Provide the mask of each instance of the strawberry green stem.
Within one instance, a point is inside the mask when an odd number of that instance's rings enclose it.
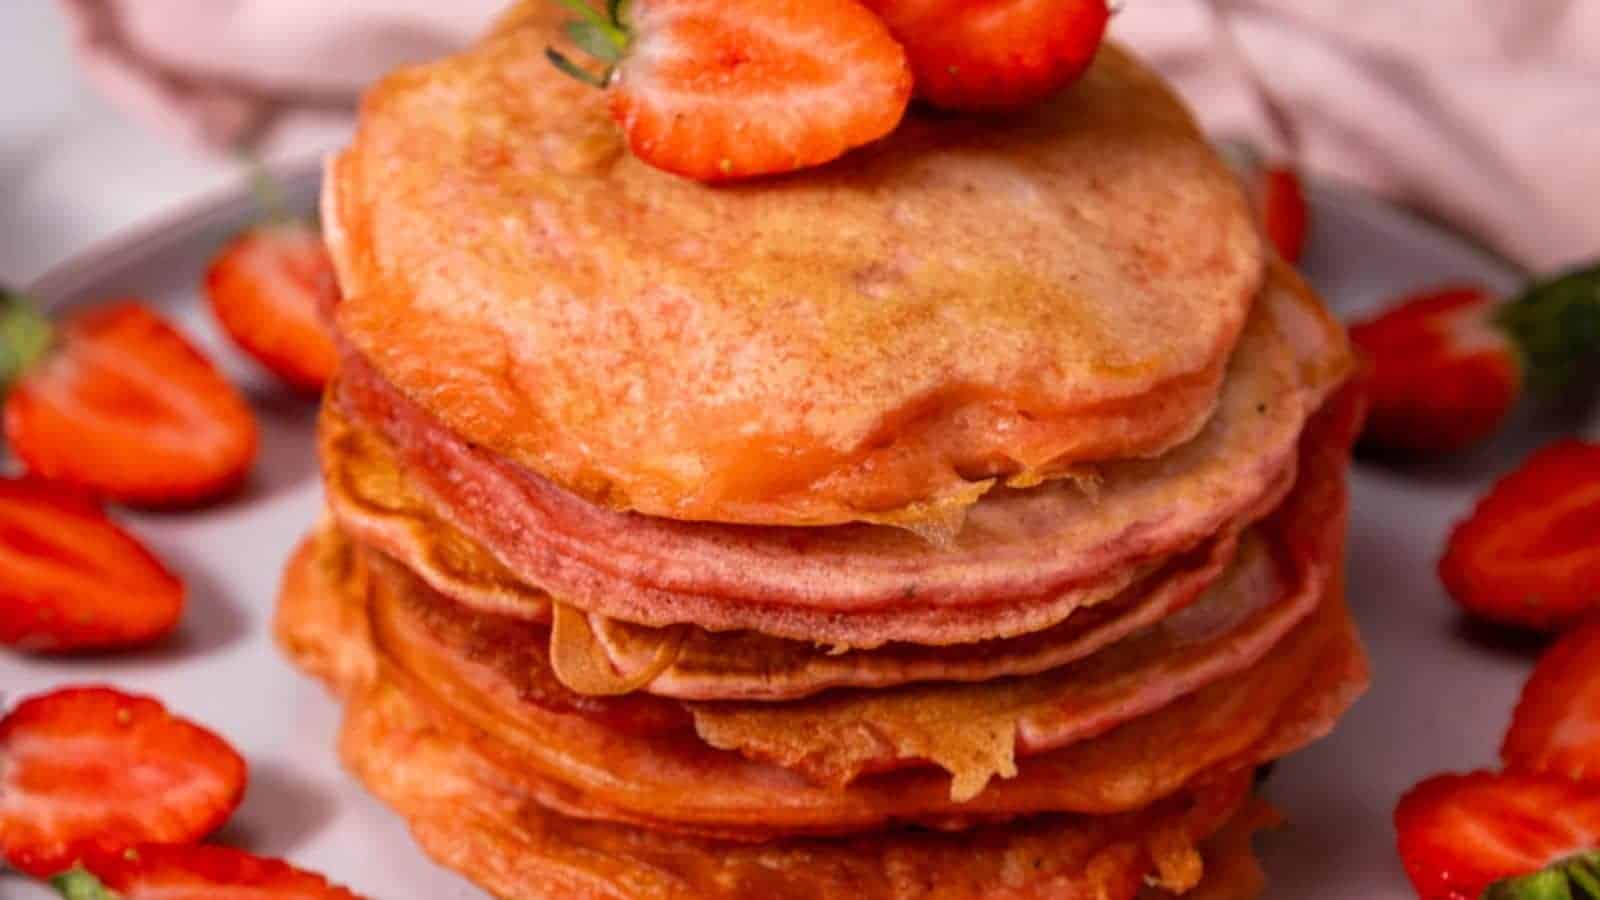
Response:
[[[53,327],[48,319],[19,294],[0,288],[0,396],[4,393],[11,383],[47,351],[53,339]]]
[[[1587,851],[1561,860],[1536,873],[1504,879],[1489,886],[1484,892],[1482,900],[1600,900],[1600,851]]]
[[[1496,312],[1496,323],[1512,337],[1520,352],[1529,382],[1539,389],[1549,391],[1561,388],[1600,369],[1600,295],[1600,265],[1571,271],[1551,279],[1535,283]]]
[[[578,15],[579,19],[565,22],[564,32],[573,43],[591,57],[606,64],[599,74],[579,65],[563,53],[553,48],[545,49],[548,60],[564,73],[576,79],[603,89],[609,85],[621,60],[629,47],[630,33],[625,23],[629,4],[624,0],[608,0],[604,14],[584,0],[556,0],[560,5]]]
[[[51,885],[67,900],[117,900],[119,895],[105,887],[98,878],[83,868],[78,867],[51,878]]]
[[[243,155],[241,160],[249,171],[252,192],[262,210],[265,221],[272,223],[284,223],[292,221],[295,217],[288,204],[282,184],[273,176],[267,166],[259,159],[250,155]]]

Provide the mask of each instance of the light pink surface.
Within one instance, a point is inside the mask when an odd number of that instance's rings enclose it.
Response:
[[[1308,170],[1361,184],[1455,224],[1529,268],[1544,269],[1600,254],[1600,28],[1600,4],[1578,0],[1435,0],[1422,4],[1386,0],[1125,0],[1112,34],[1142,51],[1177,82],[1215,134],[1246,137],[1299,160]],[[105,92],[150,121],[212,146],[276,138],[311,121],[348,116],[358,89],[397,64],[440,55],[480,32],[505,3],[493,0],[58,0],[71,15],[82,64]]]

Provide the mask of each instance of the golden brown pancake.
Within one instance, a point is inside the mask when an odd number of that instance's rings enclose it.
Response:
[[[929,684],[878,691],[841,691],[784,704],[730,703],[693,705],[698,733],[710,744],[799,770],[824,783],[845,784],[860,774],[920,760],[932,760],[954,774],[954,796],[970,796],[992,776],[1013,774],[1016,757],[1064,745],[1161,706],[1209,682],[1254,663],[1331,591],[1340,570],[1346,515],[1344,476],[1354,420],[1360,418],[1360,396],[1344,391],[1313,419],[1302,439],[1298,482],[1280,507],[1247,540],[1228,574],[1199,602],[1081,661],[1037,675],[971,684]]]
[[[369,592],[366,567],[358,559],[360,552],[325,517],[290,555],[279,590],[279,599],[274,621],[274,636],[296,665],[343,696],[376,678],[377,658],[368,630],[368,615],[364,605],[339,601],[343,597],[364,596]],[[352,639],[351,635],[367,635],[366,639]]]
[[[1031,109],[985,119],[912,111],[896,133],[823,168],[713,188],[653,170],[627,154],[603,96],[556,73],[544,56],[565,16],[537,2],[516,5],[477,48],[387,77],[366,98],[354,143],[329,163],[322,209],[344,299],[333,309],[342,362],[318,429],[330,514],[290,561],[275,627],[287,652],[349,702],[340,746],[346,764],[405,818],[428,853],[500,896],[637,900],[928,896],[940,900],[1227,900],[1261,891],[1249,836],[1272,818],[1247,796],[1254,769],[1323,735],[1366,687],[1368,669],[1343,598],[1344,472],[1363,401],[1345,382],[1353,361],[1343,334],[1299,276],[1265,250],[1240,189],[1158,77],[1109,44],[1079,83]]]
[[[514,580],[538,586],[585,611],[653,627],[687,623],[718,631],[739,629],[838,646],[869,647],[891,641],[948,645],[1028,633],[1058,623],[1075,609],[1115,597],[1150,566],[1264,512],[1290,477],[1300,426],[1351,365],[1343,341],[1313,296],[1286,274],[1264,296],[1233,360],[1217,414],[1195,440],[1157,459],[1099,466],[1090,489],[1065,481],[992,492],[969,510],[963,529],[946,544],[932,544],[900,529],[863,525],[816,528],[761,528],[675,521],[612,511],[594,505],[452,434],[359,360],[351,360],[336,389],[338,411],[328,411],[322,448],[329,483],[349,482],[335,468],[342,459],[363,458],[406,472],[416,495],[431,501],[433,518],[442,519],[490,551]],[[368,523],[351,512],[346,523],[358,536],[409,558],[419,538],[398,539],[388,526],[364,531]],[[349,434],[350,429],[381,432],[381,438]]]
[[[421,846],[435,858],[505,900],[807,900],[848,896],[871,900],[1132,900],[1149,879],[1181,891],[1223,859],[1207,837],[1227,822],[1226,834],[1238,830],[1229,817],[1245,803],[1246,775],[1240,773],[1136,812],[1113,817],[1049,816],[951,834],[918,830],[899,830],[844,839],[793,839],[757,845],[671,835],[548,811],[526,787],[527,773],[509,773],[439,729],[426,711],[403,693],[382,686],[359,696],[349,712],[340,746],[347,766],[407,821]]]
[[[926,680],[971,681],[1037,672],[1079,659],[1190,604],[1219,576],[1233,556],[1237,537],[1229,532],[1207,541],[1133,582],[1116,597],[1082,610],[1046,630],[1017,637],[941,647],[892,642],[870,650],[848,651],[746,631],[712,632],[692,626],[654,628],[578,612],[555,626],[551,659],[564,684],[582,693],[611,694],[634,690],[687,699],[791,699],[833,687],[883,687]],[[369,431],[348,426],[337,413],[326,412],[321,426],[326,495],[343,528],[398,559],[436,590],[477,610],[540,622],[550,621],[552,600],[542,591],[522,583],[488,552],[435,514],[401,471],[382,440]]]
[[[463,656],[458,634],[438,632],[446,628],[476,627],[440,615],[422,625],[388,615],[395,606],[379,602],[377,627],[338,634],[324,619],[347,624],[355,619],[337,607],[361,606],[347,591],[324,602],[291,605],[304,622],[283,622],[289,648],[303,650],[320,638],[377,644],[382,679],[440,714],[441,727],[511,769],[537,776],[542,803],[571,815],[591,815],[664,829],[754,840],[782,833],[852,833],[906,820],[950,827],[1041,811],[1125,812],[1167,796],[1202,774],[1252,767],[1266,760],[1257,747],[1289,752],[1284,733],[1303,743],[1323,733],[1366,681],[1363,660],[1342,602],[1333,597],[1254,666],[1100,736],[1022,760],[1017,777],[995,782],[968,802],[952,803],[948,779],[935,771],[916,769],[861,778],[843,790],[815,785],[794,772],[709,748],[662,710],[673,702],[634,694],[626,698],[568,698],[588,706],[557,710],[550,701],[555,690],[527,641],[485,641]],[[388,573],[368,579],[380,592],[397,583]],[[345,685],[351,694],[365,685]]]
[[[697,734],[710,745],[801,772],[817,783],[844,786],[866,773],[932,762],[952,774],[951,797],[963,801],[981,792],[991,779],[1015,777],[1019,758],[1092,737],[1126,721],[1150,713],[1259,660],[1322,601],[1324,584],[1308,578],[1292,589],[1285,586],[1263,546],[1251,540],[1228,575],[1194,605],[1087,658],[1031,676],[963,684],[931,683],[885,690],[832,692],[792,703],[693,703]]]
[[[390,75],[367,95],[356,140],[329,166],[324,217],[346,298],[337,312],[342,335],[392,384],[455,432],[597,504],[659,516],[750,524],[949,523],[996,479],[1030,484],[1092,461],[1157,455],[1191,438],[1209,417],[1224,368],[1262,278],[1263,252],[1240,188],[1159,78],[1112,45],[1070,91],[1001,120],[912,114],[893,135],[820,170],[738,186],[708,187],[652,169],[627,154],[601,94],[554,71],[543,55],[553,32],[535,23],[505,31],[464,54]]]
[[[1258,832],[1278,825],[1282,820],[1266,802],[1252,798],[1217,832],[1205,840],[1200,848],[1203,874],[1199,882],[1189,889],[1178,891],[1151,884],[1139,896],[1141,900],[1172,900],[1179,895],[1186,900],[1253,900],[1261,895],[1266,886],[1266,877],[1253,851],[1252,838]]]
[[[1191,605],[1220,577],[1235,554],[1237,536],[1228,533],[1174,559],[1112,599],[1081,610],[1050,628],[1022,636],[945,646],[893,643],[866,650],[841,649],[743,631],[715,633],[691,626],[651,628],[567,608],[567,619],[557,618],[551,637],[552,666],[563,683],[582,693],[612,693],[621,688],[686,699],[711,700],[792,700],[837,688],[879,689],[927,681],[970,682],[1037,673],[1082,659]],[[582,677],[572,677],[573,659]]]
[[[289,647],[312,648],[317,659],[345,656],[335,648],[315,651],[317,640],[374,643],[384,678],[440,712],[462,740],[564,789],[542,801],[564,812],[725,836],[755,830],[813,833],[865,830],[898,821],[948,824],[1044,811],[1113,812],[1134,809],[1175,791],[1202,772],[1251,767],[1321,735],[1356,696],[1367,679],[1364,661],[1343,603],[1335,594],[1254,665],[1098,736],[1023,759],[1015,777],[991,783],[967,802],[951,803],[947,782],[923,768],[863,777],[842,788],[817,786],[790,770],[710,749],[663,712],[672,702],[644,696],[596,698],[562,693],[536,643],[525,635],[505,639],[502,629],[538,626],[457,610],[419,619],[405,610],[435,595],[402,568],[378,558],[372,576],[356,583],[372,591],[373,625],[364,628],[352,612],[370,601],[347,589],[318,603],[289,603],[305,623],[282,623]],[[1301,484],[1274,520],[1292,558],[1315,562],[1338,557],[1342,521],[1342,472],[1363,410],[1359,390],[1347,389],[1328,404],[1306,432]]]

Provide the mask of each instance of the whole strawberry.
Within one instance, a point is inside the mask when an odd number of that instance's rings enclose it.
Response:
[[[1476,286],[1449,287],[1408,296],[1376,318],[1351,326],[1350,337],[1372,362],[1373,407],[1362,440],[1366,447],[1423,455],[1447,453],[1470,447],[1496,432],[1528,385],[1548,394],[1591,377],[1600,346],[1600,267],[1592,267],[1533,284],[1510,302],[1504,302]]]

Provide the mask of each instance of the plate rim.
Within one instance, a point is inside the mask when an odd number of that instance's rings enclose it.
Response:
[[[210,219],[227,215],[239,204],[251,202],[253,189],[248,170],[243,170],[240,178],[187,196],[168,208],[93,241],[51,266],[23,287],[23,292],[42,308],[51,309],[86,283],[97,281],[108,268],[114,268],[128,259],[157,252],[153,246],[181,243],[193,233],[204,229]],[[283,185],[320,175],[327,157],[334,151],[330,150],[263,165],[267,175]]]

